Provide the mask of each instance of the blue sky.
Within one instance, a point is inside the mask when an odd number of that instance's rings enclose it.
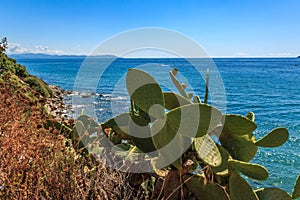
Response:
[[[203,47],[211,57],[262,57],[295,56],[300,55],[300,0],[273,1],[269,0],[225,0],[221,1],[217,0],[180,0],[114,0],[110,1],[82,0],[66,1],[62,0],[42,1],[31,0],[19,1],[1,0],[0,37],[6,36],[11,44],[9,53],[38,52],[64,54],[87,54],[100,43],[113,35],[131,29],[145,27],[159,27],[171,29],[182,33],[193,39]]]

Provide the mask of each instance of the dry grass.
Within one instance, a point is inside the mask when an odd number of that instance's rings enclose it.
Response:
[[[0,198],[3,199],[133,199],[133,197],[138,195],[129,183],[130,180],[126,174],[107,168],[102,164],[95,166],[89,160],[78,155],[72,147],[66,138],[61,135],[58,130],[49,130],[44,128],[43,123],[47,117],[42,111],[41,106],[41,102],[34,101],[19,91],[13,89],[12,85],[0,82],[0,187]]]

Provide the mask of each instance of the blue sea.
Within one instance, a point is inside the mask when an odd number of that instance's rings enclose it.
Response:
[[[291,193],[297,177],[300,172],[300,60],[295,58],[225,58],[213,59],[213,63],[203,59],[192,59],[196,67],[184,59],[132,59],[118,58],[111,63],[103,59],[85,62],[81,59],[21,59],[17,61],[26,66],[30,73],[43,79],[49,84],[57,85],[64,89],[71,90],[75,89],[82,94],[97,93],[89,103],[89,98],[84,98],[82,105],[73,105],[83,109],[86,102],[94,107],[94,115],[100,122],[106,120],[113,115],[128,111],[129,100],[125,84],[125,76],[128,69],[138,67],[151,73],[159,82],[165,91],[176,91],[170,80],[167,72],[175,66],[179,71],[178,80],[187,83],[187,91],[198,95],[203,99],[205,88],[205,68],[210,68],[210,92],[209,102],[224,112],[244,115],[249,111],[253,111],[256,116],[255,120],[258,125],[255,135],[260,138],[278,126],[286,127],[290,134],[289,140],[282,146],[278,148],[259,148],[257,155],[252,162],[264,165],[269,170],[270,176],[266,181],[250,181],[254,188],[269,187],[279,187]],[[70,98],[65,100],[70,101]]]

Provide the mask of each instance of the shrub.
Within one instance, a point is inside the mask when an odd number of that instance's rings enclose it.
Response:
[[[31,76],[26,78],[23,80],[31,86],[29,87],[31,87],[42,95],[47,98],[51,97],[50,96],[49,90],[51,90],[48,86],[39,79],[37,77]]]

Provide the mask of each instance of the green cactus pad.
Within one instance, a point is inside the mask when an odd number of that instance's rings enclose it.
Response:
[[[292,197],[293,199],[298,198],[300,198],[300,175],[299,175],[296,182],[294,186],[294,191],[293,189]]]
[[[194,146],[197,153],[200,158],[206,163],[211,166],[215,167],[220,166],[220,165],[222,162],[222,158],[218,148],[216,145],[216,144],[208,134],[205,134],[204,136],[196,138],[194,138]]]
[[[213,167],[213,171],[216,173],[223,172],[228,169],[228,160],[230,157],[230,155],[226,149],[221,146],[217,144],[217,147],[221,155],[222,162],[221,163],[219,166]]]
[[[186,93],[179,82],[174,75],[172,71],[170,71],[169,74],[173,83],[176,87],[180,94],[184,97],[188,99],[188,97]]]
[[[126,140],[130,139],[129,135],[128,134],[128,125],[130,117],[129,113],[124,113],[119,115],[118,115],[101,124],[102,129],[104,132],[104,129],[109,128],[110,128],[119,135],[120,138]]]
[[[219,185],[209,181],[206,181],[204,176],[200,175],[190,175],[188,174],[183,176],[184,182],[190,191],[192,191],[198,200],[229,200],[229,196],[228,195],[223,188]]]
[[[229,161],[228,159],[228,164],[233,168],[239,171],[250,178],[258,180],[265,180],[267,179],[269,175],[267,170],[263,166],[256,164],[249,163],[231,159]]]
[[[191,104],[182,106],[172,110],[167,113],[167,123],[170,127],[170,129],[177,132],[178,130],[181,135],[189,137],[200,137],[204,135],[213,131],[218,125],[220,121],[222,116],[220,111],[214,107],[203,104]]]
[[[165,105],[166,109],[171,110],[181,106],[191,104],[191,102],[187,99],[183,97],[180,95],[178,95],[172,92],[164,92],[163,95],[164,95]]]
[[[174,127],[171,128],[169,123],[168,122],[164,123],[164,120],[157,120],[152,124],[151,128],[152,140],[155,147],[158,151],[159,153],[158,164],[162,164],[158,166],[157,167],[161,169],[167,166],[172,163],[172,165],[179,169],[181,169],[182,166],[181,155],[185,152],[183,148],[186,147],[186,149],[190,146],[191,142],[191,138],[183,137],[174,130]]]
[[[137,105],[144,111],[154,117],[159,119],[163,118],[165,114],[164,105],[164,99],[163,94],[161,88],[154,78],[147,73],[143,71],[136,69],[131,69],[127,72],[126,79],[126,84],[128,92],[132,101]],[[154,110],[150,108],[155,105],[159,105],[161,106],[156,106]]]
[[[251,187],[240,175],[236,173],[232,173],[230,176],[229,180],[229,184],[230,194],[231,200],[258,200],[258,198],[257,196]]]
[[[278,188],[264,188],[256,190],[255,191],[255,192],[260,200],[292,200],[291,196],[285,191]]]
[[[142,152],[147,153],[155,151],[156,149],[152,141],[151,134],[150,126],[149,125],[145,126],[140,126],[136,124],[135,123],[133,120],[129,120],[129,134],[132,141]],[[141,135],[140,137],[136,136],[140,134]]]
[[[228,115],[224,115],[224,122],[223,129],[228,132],[229,132],[232,134],[241,136],[242,135],[251,134],[257,127],[257,125],[252,121],[245,117],[239,115],[235,115],[229,114]]]
[[[249,139],[248,135],[243,136],[239,136],[228,133],[223,131],[220,137],[220,141],[223,147],[229,152],[233,159],[240,160],[246,162],[250,161],[255,155],[258,149],[258,148],[254,143],[252,139]]]
[[[282,127],[274,129],[272,131],[261,139],[259,140],[255,143],[257,146],[266,147],[276,147],[280,146],[286,142],[289,136],[288,130],[285,128],[280,128]]]

